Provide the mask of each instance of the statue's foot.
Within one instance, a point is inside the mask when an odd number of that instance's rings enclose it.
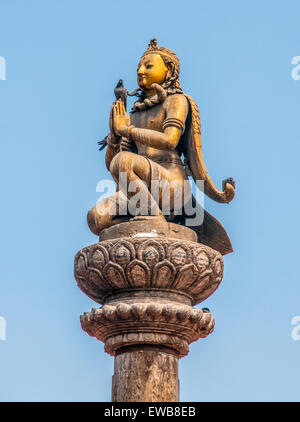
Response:
[[[125,222],[129,221],[130,216],[117,216],[112,218],[110,215],[105,215],[103,216],[98,214],[96,207],[94,207],[88,212],[87,219],[88,225],[93,234],[99,235],[101,231],[112,226]]]
[[[87,217],[87,222],[90,229],[95,235],[99,235],[100,231],[104,229],[105,228],[112,226],[114,223],[111,217],[108,213],[104,215],[100,215],[98,211],[97,206],[95,206],[88,212]]]
[[[162,215],[160,209],[158,215],[138,216],[134,216],[126,214],[127,209],[128,199],[122,191],[118,191],[109,197],[104,199],[96,204],[88,213],[87,218],[88,225],[90,229],[94,234],[99,235],[105,229],[127,221],[138,221],[152,224],[153,223],[161,225],[167,223],[166,218]]]
[[[118,211],[124,208],[126,211],[127,198],[121,191],[117,191],[117,192],[109,197],[104,199],[96,204],[88,213],[87,218],[88,225],[90,229],[94,234],[99,235],[101,231],[107,228],[125,221],[129,220],[130,216],[124,215],[119,216]]]

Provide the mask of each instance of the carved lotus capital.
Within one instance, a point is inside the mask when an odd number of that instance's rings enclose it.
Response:
[[[106,240],[87,247],[78,252],[75,258],[75,278],[80,289],[91,298],[100,304],[104,303],[107,297],[116,292],[125,290],[166,289],[179,292],[190,297],[191,304],[197,304],[208,298],[218,288],[223,276],[223,260],[220,253],[203,244],[185,240],[160,237],[126,237],[128,238]]]

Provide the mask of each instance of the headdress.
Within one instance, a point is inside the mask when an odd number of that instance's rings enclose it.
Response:
[[[171,50],[167,48],[160,46],[157,45],[157,39],[155,38],[153,39],[152,39],[148,45],[148,48],[144,53],[142,57],[149,54],[158,54],[162,56],[162,57],[172,61],[178,69],[179,72],[180,66],[180,62],[176,54]]]

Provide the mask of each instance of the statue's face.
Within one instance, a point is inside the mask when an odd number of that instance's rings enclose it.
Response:
[[[168,70],[163,60],[159,54],[148,54],[142,58],[139,64],[138,71],[137,81],[140,88],[145,91],[149,90],[153,83],[161,84],[165,81]]]

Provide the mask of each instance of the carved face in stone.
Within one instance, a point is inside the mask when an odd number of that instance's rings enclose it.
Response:
[[[140,88],[145,91],[149,90],[152,84],[156,83],[160,85],[164,82],[166,78],[168,73],[168,69],[165,64],[162,58],[159,54],[148,54],[141,58],[138,68],[138,72],[137,81]]]

